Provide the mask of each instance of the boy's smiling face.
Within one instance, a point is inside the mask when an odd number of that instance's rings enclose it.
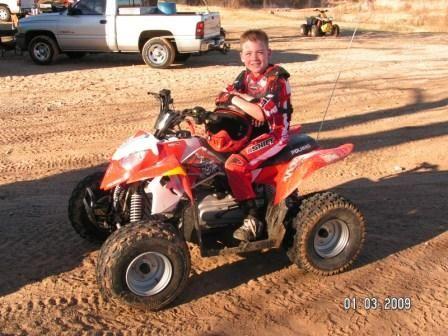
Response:
[[[271,55],[271,51],[265,44],[265,43],[259,40],[252,41],[248,40],[243,43],[241,47],[242,49],[240,54],[242,62],[243,62],[247,69],[251,71],[256,76],[261,74],[265,71],[269,64],[269,60]]]

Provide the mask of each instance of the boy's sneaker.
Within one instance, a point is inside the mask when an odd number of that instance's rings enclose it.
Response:
[[[244,220],[243,225],[239,228],[233,233],[233,237],[238,240],[243,241],[254,241],[260,238],[262,234],[263,228],[263,222],[252,215],[248,215]]]

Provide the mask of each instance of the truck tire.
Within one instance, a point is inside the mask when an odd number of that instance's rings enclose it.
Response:
[[[142,49],[141,54],[143,59],[146,64],[154,68],[168,68],[174,61],[176,54],[175,48],[171,42],[166,39],[162,38],[152,38],[145,43]]]
[[[100,189],[101,180],[104,176],[104,172],[100,171],[89,175],[79,182],[73,191],[69,200],[68,213],[69,221],[76,232],[83,238],[93,243],[101,243],[105,241],[110,234],[110,231],[98,225],[98,223],[107,220],[107,213],[109,206],[109,193]],[[91,208],[90,203],[94,203]]]
[[[160,310],[169,304],[179,295],[186,285],[189,276],[191,264],[189,251],[185,241],[177,231],[170,224],[155,220],[149,220],[123,227],[114,232],[103,245],[99,253],[96,271],[97,280],[101,294],[106,299],[116,300],[129,305],[153,311]]]
[[[318,275],[333,275],[345,271],[356,259],[362,247],[365,237],[365,221],[358,209],[349,201],[336,194],[327,192],[317,194],[304,200],[300,206],[300,210],[294,221],[293,227],[296,231],[294,241],[287,254],[291,261],[300,268]]]
[[[8,7],[3,5],[0,5],[0,21],[9,22],[11,21],[11,13]]]
[[[28,51],[33,62],[39,65],[46,65],[50,64],[59,53],[59,50],[55,40],[53,38],[46,35],[38,35],[32,39],[28,46]]]

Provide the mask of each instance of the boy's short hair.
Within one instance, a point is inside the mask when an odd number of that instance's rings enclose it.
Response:
[[[240,43],[241,47],[246,41],[260,41],[264,43],[267,48],[269,48],[269,40],[268,36],[263,30],[259,29],[252,29],[245,31],[240,37]]]

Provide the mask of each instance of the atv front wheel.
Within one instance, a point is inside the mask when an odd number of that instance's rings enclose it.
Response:
[[[362,247],[365,237],[365,222],[363,216],[353,204],[336,194],[328,192],[316,194],[304,200],[300,206],[300,210],[293,224],[296,230],[294,242],[288,251],[289,259],[300,268],[319,275],[333,275],[343,272],[354,262]]]
[[[181,292],[185,286],[190,272],[190,254],[185,241],[171,225],[160,221],[151,220],[123,227],[113,233],[102,246],[98,259],[96,274],[100,290],[105,299],[115,299],[129,305],[154,311],[162,309],[174,300]]]
[[[300,34],[303,36],[308,36],[309,30],[307,25],[306,24],[302,24],[300,27]]]
[[[336,24],[335,23],[332,27],[331,34],[333,36],[338,37],[340,33],[340,29],[338,25]]]
[[[101,190],[99,187],[105,172],[96,172],[82,179],[75,188],[72,193],[69,201],[68,214],[71,224],[75,230],[80,236],[93,243],[102,243],[110,235],[110,231],[102,224],[106,223],[110,200],[109,199],[109,192]]]

